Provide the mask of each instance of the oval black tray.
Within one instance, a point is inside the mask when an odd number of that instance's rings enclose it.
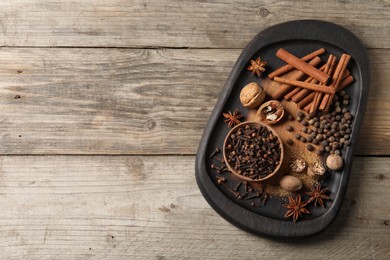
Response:
[[[196,180],[202,194],[212,208],[224,218],[238,227],[252,233],[279,238],[292,238],[303,237],[315,234],[326,228],[335,218],[341,206],[346,190],[353,157],[353,151],[361,124],[368,95],[370,73],[368,56],[364,47],[358,38],[348,30],[338,25],[332,23],[314,20],[300,20],[280,24],[266,29],[259,33],[242,52],[231,72],[205,129],[198,150],[196,160]],[[250,60],[255,59],[259,56],[271,65],[266,70],[271,71],[284,64],[274,56],[276,52],[281,46],[298,56],[303,56],[310,52],[323,47],[330,53],[335,54],[338,58],[343,53],[349,53],[352,58],[348,67],[355,80],[353,84],[346,89],[352,100],[350,110],[355,118],[352,123],[351,146],[342,150],[345,165],[342,171],[336,172],[326,181],[327,186],[331,192],[331,201],[325,209],[315,209],[311,217],[306,217],[296,223],[283,218],[286,209],[281,206],[285,201],[279,198],[271,198],[264,207],[252,208],[244,201],[239,201],[216,183],[216,178],[210,166],[212,162],[209,156],[216,147],[221,147],[226,134],[229,130],[223,120],[222,113],[237,108],[241,111],[245,111],[239,101],[239,93],[243,86],[255,79],[247,69]]]

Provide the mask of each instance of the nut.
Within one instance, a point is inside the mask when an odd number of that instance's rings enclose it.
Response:
[[[265,92],[261,86],[257,83],[253,82],[248,84],[241,90],[240,95],[240,100],[243,106],[246,107],[251,108],[255,108],[259,106],[264,102],[265,98]]]
[[[284,114],[284,108],[282,104],[279,101],[275,100],[270,100],[261,105],[257,112],[258,117],[260,121],[266,124],[270,125],[274,124],[278,122],[283,118]]]
[[[280,181],[280,186],[284,189],[288,191],[293,192],[297,191],[301,189],[303,185],[301,180],[299,178],[289,175],[285,175]]]
[[[306,162],[304,160],[300,159],[296,159],[296,160],[290,162],[290,168],[295,172],[302,172],[306,167]]]
[[[343,166],[343,160],[340,155],[334,154],[332,154],[327,157],[326,162],[328,168],[335,171],[340,170]]]
[[[320,162],[314,162],[313,164],[308,167],[308,169],[307,174],[311,177],[315,178],[319,178],[323,176],[325,174],[326,170],[325,166]]]

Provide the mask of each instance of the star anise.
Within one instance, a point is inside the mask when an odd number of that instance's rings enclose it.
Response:
[[[239,119],[243,117],[243,115],[237,111],[237,108],[233,113],[233,115],[230,111],[227,113],[223,113],[223,116],[227,119],[223,120],[227,123],[229,127],[232,127],[241,123]]]
[[[256,60],[250,60],[251,65],[247,68],[248,70],[252,71],[252,75],[256,74],[259,78],[265,70],[265,65],[266,67],[267,62],[263,61],[262,62],[259,56]]]
[[[300,216],[301,217],[302,217],[302,213],[309,214],[311,213],[304,207],[307,205],[307,202],[301,202],[301,197],[298,193],[295,200],[290,196],[289,199],[289,204],[282,205],[288,209],[288,210],[284,217],[287,218],[292,216],[293,218],[294,224]]]
[[[319,183],[311,188],[311,191],[306,193],[306,194],[310,196],[310,198],[307,203],[310,203],[314,201],[314,206],[317,206],[317,203],[323,207],[323,208],[325,207],[324,204],[323,200],[327,200],[331,198],[330,197],[324,194],[329,190],[327,188],[321,189],[321,185]]]

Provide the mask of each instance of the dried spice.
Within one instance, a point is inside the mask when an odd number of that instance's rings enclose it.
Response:
[[[302,172],[306,167],[306,162],[302,159],[298,159],[300,158],[296,159],[290,162],[290,168],[295,172]]]
[[[233,132],[228,135],[226,143],[226,159],[228,164],[237,175],[252,179],[253,180],[258,180],[266,177],[270,174],[274,172],[279,165],[282,159],[282,149],[279,139],[271,130],[264,126],[259,124],[247,124],[244,126],[238,126]]]
[[[310,214],[310,211],[305,208],[306,204],[307,206],[307,202],[303,202],[301,201],[301,197],[298,193],[295,200],[290,196],[289,197],[289,204],[284,204],[283,206],[288,209],[288,210],[284,217],[286,218],[293,217],[293,221],[294,223],[299,219],[297,218],[302,217],[302,213],[309,214]]]
[[[252,71],[252,75],[254,75],[256,74],[259,78],[265,70],[265,65],[266,67],[267,62],[263,61],[262,62],[259,56],[256,60],[252,60],[250,61],[251,65],[247,68],[249,71]]]
[[[327,188],[321,189],[321,185],[319,183],[311,188],[311,192],[305,193],[310,196],[310,198],[307,203],[311,203],[314,202],[314,206],[320,205],[324,208],[325,207],[324,204],[323,200],[328,200],[331,198],[328,196],[324,194],[329,190]]]
[[[236,110],[238,109],[236,109],[233,113],[233,115],[230,110],[228,113],[223,113],[223,116],[227,119],[223,120],[229,125],[227,126],[232,127],[241,123],[240,119],[244,116]]]

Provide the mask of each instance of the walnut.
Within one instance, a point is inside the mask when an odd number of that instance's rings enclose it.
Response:
[[[306,167],[306,162],[304,160],[300,159],[297,159],[290,162],[290,168],[295,172],[302,172]]]
[[[257,114],[261,122],[270,125],[274,124],[280,121],[284,114],[284,108],[280,102],[276,100],[271,100],[261,105],[257,112]]]
[[[251,108],[255,108],[259,106],[264,102],[265,98],[265,92],[261,86],[257,83],[253,82],[248,84],[241,90],[240,95],[240,100],[243,106],[246,107]]]
[[[343,166],[343,160],[340,155],[334,154],[332,154],[327,157],[326,162],[328,168],[335,171],[340,170]]]

